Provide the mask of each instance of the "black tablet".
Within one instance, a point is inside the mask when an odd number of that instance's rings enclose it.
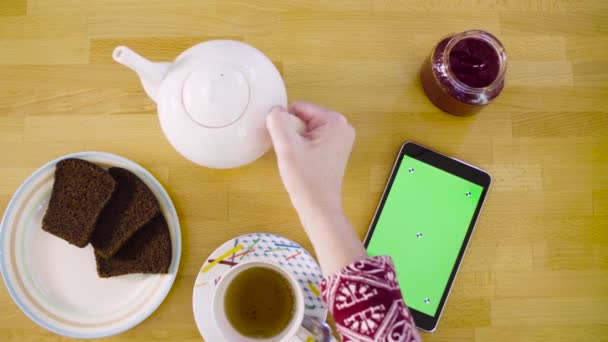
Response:
[[[482,170],[469,164],[442,154],[412,142],[406,142],[402,147],[398,156],[365,240],[365,245],[370,256],[390,254],[395,264],[398,278],[405,301],[411,310],[417,326],[426,331],[435,330],[465,251],[491,182],[490,176]]]

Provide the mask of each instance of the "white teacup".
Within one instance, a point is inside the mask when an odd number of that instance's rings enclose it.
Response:
[[[251,261],[239,264],[228,271],[219,282],[215,291],[212,302],[213,308],[213,320],[218,330],[226,341],[243,342],[268,342],[307,341],[310,337],[314,340],[323,340],[322,334],[317,331],[314,334],[302,327],[304,319],[311,320],[304,315],[305,307],[302,290],[294,276],[280,266],[271,262],[265,261]],[[293,294],[294,302],[294,308],[292,312],[291,320],[281,332],[269,338],[258,338],[245,336],[238,332],[228,320],[225,310],[225,299],[227,288],[237,275],[248,269],[259,267],[272,269],[282,275],[288,282]]]

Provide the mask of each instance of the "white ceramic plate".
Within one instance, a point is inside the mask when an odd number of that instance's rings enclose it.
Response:
[[[319,266],[314,258],[302,247],[291,240],[275,234],[263,233],[253,233],[235,238],[228,241],[215,250],[203,264],[195,282],[193,292],[193,310],[196,323],[200,333],[206,341],[220,342],[224,340],[217,329],[212,318],[212,299],[219,279],[232,267],[240,262],[256,260],[272,261],[292,273],[299,283],[304,294],[305,310],[306,315],[316,317],[324,321],[327,316],[327,309],[320,296],[320,286],[323,276]]]
[[[0,268],[4,282],[12,298],[24,313],[38,325],[57,334],[77,338],[98,338],[117,334],[126,331],[144,320],[160,305],[172,286],[178,269],[181,250],[180,226],[176,212],[170,198],[160,183],[146,170],[139,165],[125,158],[113,154],[98,152],[82,152],[61,157],[46,164],[31,175],[19,188],[9,203],[0,226]],[[42,230],[41,223],[47,207],[53,185],[55,166],[58,161],[66,158],[81,158],[105,167],[115,166],[130,170],[142,179],[155,195],[169,226],[172,242],[172,259],[168,274],[160,275],[133,274],[104,279],[97,276],[93,247],[79,248]]]

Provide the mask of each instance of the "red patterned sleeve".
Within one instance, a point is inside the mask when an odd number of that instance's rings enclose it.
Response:
[[[396,277],[395,269],[391,258],[387,256],[377,256],[358,261],[325,278],[321,284],[322,296],[334,318],[338,331],[343,341],[361,341],[365,342],[388,341],[421,341],[412,316],[404,302]]]

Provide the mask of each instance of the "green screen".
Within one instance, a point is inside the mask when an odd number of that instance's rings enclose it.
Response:
[[[395,264],[399,283],[407,305],[430,316],[435,316],[439,304],[483,190],[480,186],[408,156],[404,156],[374,230],[368,245],[368,253],[373,256],[378,255],[391,255]]]

